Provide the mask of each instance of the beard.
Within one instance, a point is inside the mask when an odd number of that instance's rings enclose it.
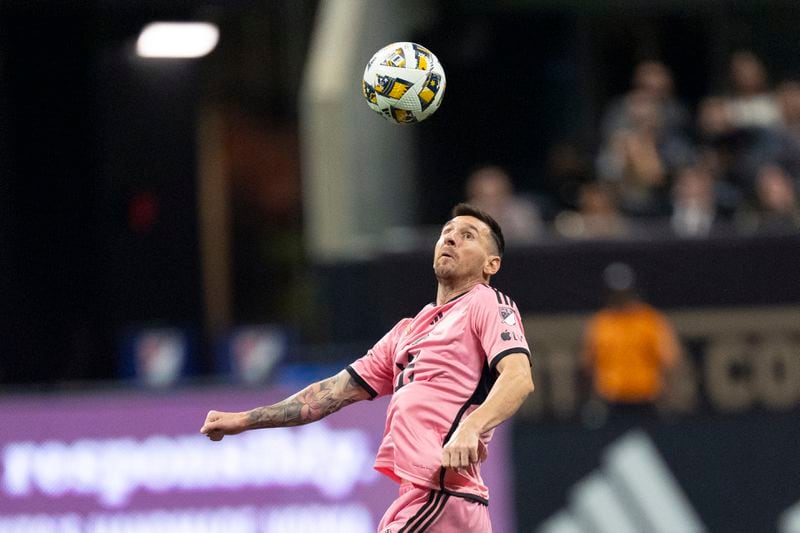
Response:
[[[447,280],[455,278],[457,273],[457,264],[451,259],[442,261],[441,258],[435,262],[433,267],[436,278],[440,280]]]

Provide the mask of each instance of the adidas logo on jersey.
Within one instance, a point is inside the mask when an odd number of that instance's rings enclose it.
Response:
[[[429,324],[429,325],[433,325],[443,318],[443,313],[441,312],[439,312],[432,320]]]

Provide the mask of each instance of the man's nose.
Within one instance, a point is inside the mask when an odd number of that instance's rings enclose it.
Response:
[[[445,243],[452,246],[455,246],[456,242],[455,237],[451,234],[445,237]]]

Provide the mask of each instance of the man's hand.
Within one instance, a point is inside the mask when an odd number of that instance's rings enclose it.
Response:
[[[443,448],[442,457],[442,466],[446,468],[462,469],[486,459],[487,451],[480,439],[481,434],[494,428],[514,414],[527,396],[534,389],[528,355],[524,353],[513,353],[503,358],[497,365],[498,377],[484,402],[463,420]]]
[[[207,436],[213,441],[219,441],[226,435],[235,435],[240,433],[247,429],[247,417],[246,413],[241,413],[221,412],[212,410],[208,412],[204,423],[200,430],[201,433]]]
[[[443,448],[442,455],[442,467],[461,470],[486,459],[488,454],[486,446],[481,442],[479,433],[468,426],[464,425],[460,425]]]

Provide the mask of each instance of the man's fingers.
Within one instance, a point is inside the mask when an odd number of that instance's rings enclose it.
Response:
[[[477,447],[475,448],[471,448],[469,451],[469,464],[474,464],[478,462],[479,458],[479,452]]]
[[[447,446],[443,448],[442,459],[442,466],[446,468],[460,469],[468,467],[479,462],[485,461],[488,455],[488,451],[485,446],[480,443],[477,447],[462,447],[456,448]]]
[[[203,425],[200,430],[201,433],[208,435],[210,431],[216,431],[212,427],[213,423],[220,419],[219,412],[212,410],[207,413],[207,415]]]
[[[442,466],[446,468],[459,468],[461,465],[461,454],[459,450],[458,450],[451,447],[443,449],[442,462]]]
[[[469,466],[470,462],[469,463],[470,455],[470,450],[468,449],[462,449],[460,455],[460,463],[458,466],[462,468]]]
[[[450,467],[450,453],[448,449],[444,447],[442,454],[442,465],[445,469]]]
[[[461,469],[470,465],[470,460],[471,452],[466,449],[444,449],[442,457],[442,466],[446,468]]]
[[[450,467],[453,468],[458,468],[460,465],[460,452],[456,450],[451,450],[450,457]]]

